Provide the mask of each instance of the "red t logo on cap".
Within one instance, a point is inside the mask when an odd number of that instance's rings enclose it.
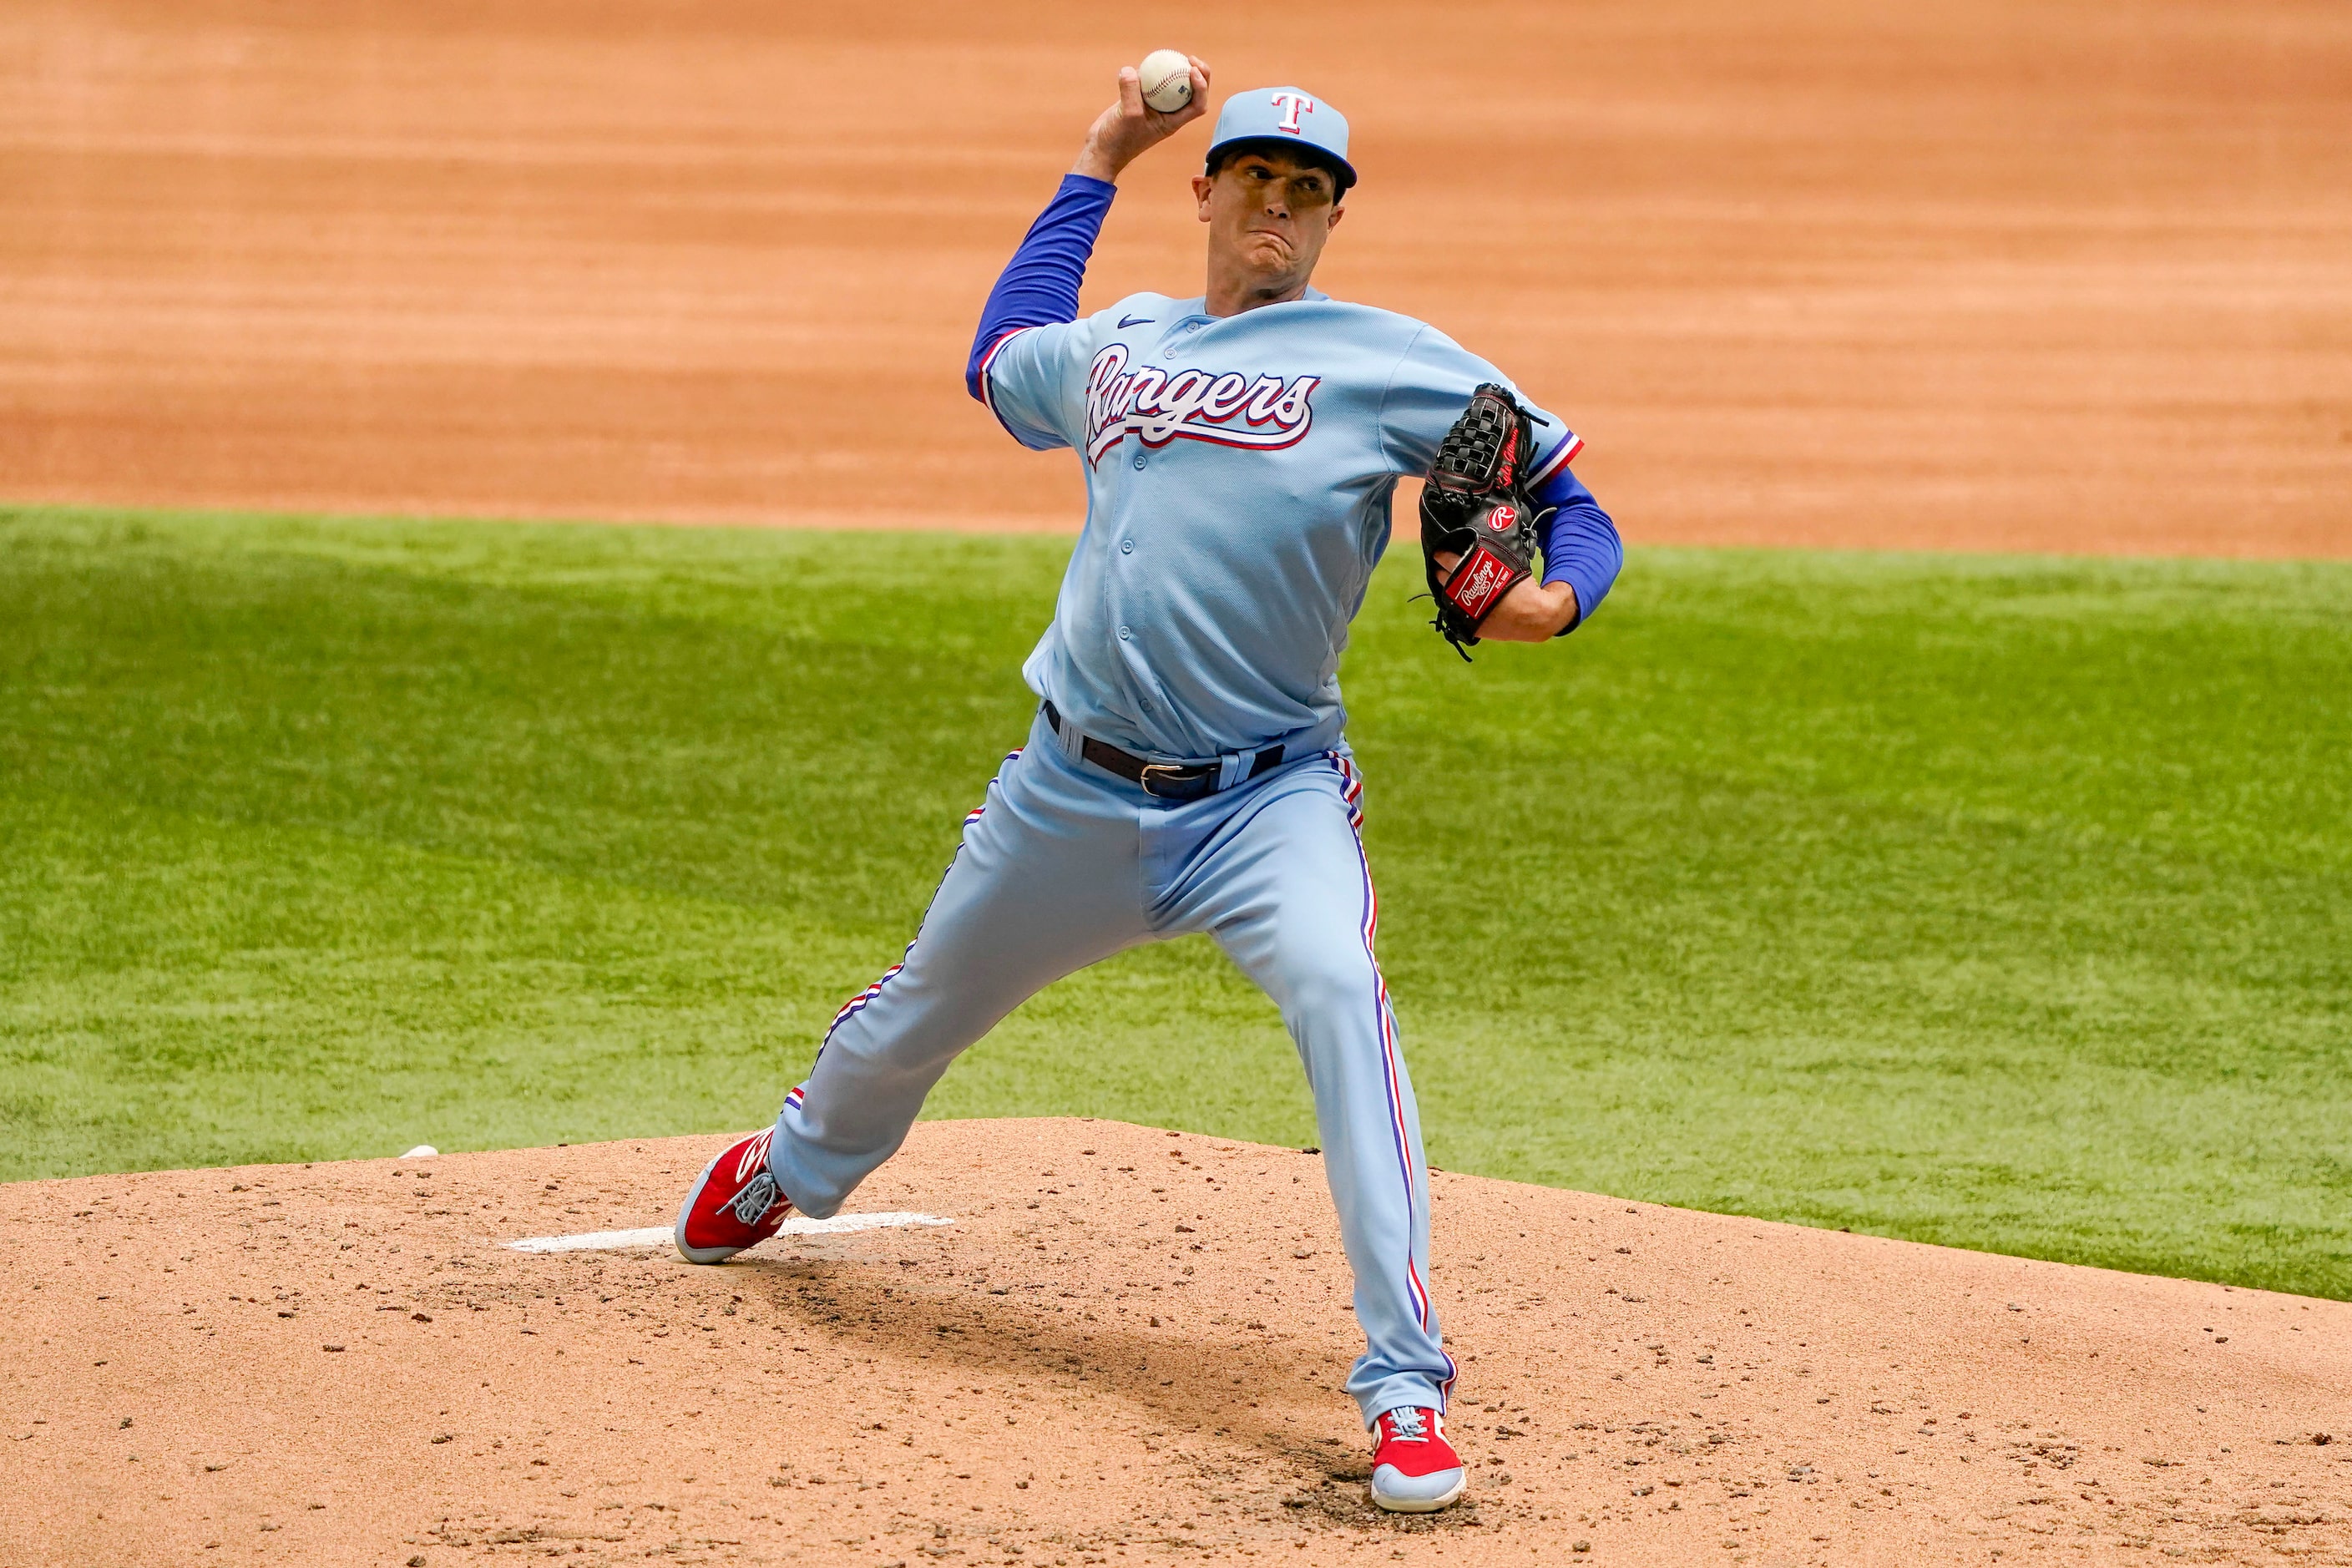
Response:
[[[1302,94],[1290,91],[1282,91],[1272,94],[1271,102],[1278,106],[1285,106],[1284,115],[1277,124],[1276,129],[1294,134],[1301,133],[1299,117],[1302,112],[1312,112],[1315,107],[1313,100]]]

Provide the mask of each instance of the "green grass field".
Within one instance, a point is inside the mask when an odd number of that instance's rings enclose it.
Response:
[[[1390,970],[1435,1161],[1445,1167],[1976,1247],[2352,1297],[2352,566],[1643,550],[1592,627],[1553,647],[1492,647],[1466,668],[1415,620],[1411,562],[1383,569],[1347,665]],[[992,765],[1028,722],[1016,665],[1047,616],[1066,541],[185,517],[0,509],[0,1177],[548,1142],[757,1126],[805,1066],[831,1011],[898,954]],[[936,1115],[1096,1113],[1291,1144],[1312,1138],[1300,1073],[1271,1008],[1202,942],[1133,953],[1044,994],[964,1058],[932,1101]]]

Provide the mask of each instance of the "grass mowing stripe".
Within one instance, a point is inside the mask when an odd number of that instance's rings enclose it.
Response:
[[[1390,971],[1438,1163],[1712,1208],[2342,1296],[2352,1287],[2352,567],[1641,550],[1594,626],[1555,648],[1490,647],[1465,669],[1407,607],[1412,563],[1383,566],[1345,666]],[[903,946],[982,782],[1027,722],[1016,667],[1050,611],[1064,541],[316,521],[21,509],[1,516],[0,717],[0,1175],[521,1142],[756,1124],[804,1065],[824,1017]],[[1100,1113],[1279,1142],[1312,1141],[1307,1097],[1272,1009],[1203,943],[1129,953],[1036,998],[949,1074],[934,1114]]]

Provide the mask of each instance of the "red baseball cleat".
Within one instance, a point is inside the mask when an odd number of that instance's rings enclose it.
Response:
[[[740,1140],[715,1158],[691,1186],[679,1211],[675,1231],[676,1247],[686,1261],[714,1265],[774,1235],[791,1211],[791,1204],[767,1166],[773,1128]]]
[[[1463,1494],[1466,1479],[1462,1462],[1444,1436],[1442,1413],[1429,1407],[1402,1407],[1383,1413],[1375,1424],[1378,1438],[1371,1480],[1371,1497],[1376,1506],[1390,1511],[1433,1512],[1449,1506]]]

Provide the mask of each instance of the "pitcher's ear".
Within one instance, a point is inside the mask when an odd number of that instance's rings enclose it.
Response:
[[[1211,221],[1210,198],[1214,187],[1213,178],[1207,175],[1193,175],[1191,180],[1198,208],[1197,215],[1199,221],[1205,223]]]

